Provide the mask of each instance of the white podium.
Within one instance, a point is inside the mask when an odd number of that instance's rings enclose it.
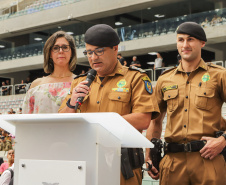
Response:
[[[131,148],[144,147],[150,148],[154,145],[151,143],[131,125],[116,113],[82,113],[80,114],[32,114],[2,115],[0,118],[0,128],[2,123],[6,129],[8,123],[11,130],[15,127],[16,134],[15,153],[15,175],[14,184],[17,185],[93,185],[120,185],[120,163],[121,147],[133,147]]]

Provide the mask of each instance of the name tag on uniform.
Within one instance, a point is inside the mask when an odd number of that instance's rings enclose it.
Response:
[[[162,88],[162,91],[163,93],[169,90],[178,89],[178,85],[173,85],[169,86]]]

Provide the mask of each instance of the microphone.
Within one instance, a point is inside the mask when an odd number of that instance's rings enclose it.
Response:
[[[97,73],[97,71],[93,69],[92,69],[89,71],[88,72],[86,80],[87,81],[89,82],[85,85],[87,85],[89,87],[95,78]],[[77,110],[80,105],[81,105],[84,98],[85,97],[81,97],[77,98],[77,99],[75,107],[75,110]]]

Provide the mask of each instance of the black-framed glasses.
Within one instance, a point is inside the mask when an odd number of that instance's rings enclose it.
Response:
[[[52,47],[52,51],[56,53],[60,51],[60,47],[64,52],[68,52],[70,49],[70,45],[63,45],[61,46],[55,45]]]
[[[100,56],[104,54],[104,51],[105,47],[101,48],[98,48],[92,51],[90,50],[86,51],[86,49],[83,53],[84,55],[90,58],[90,56],[91,58],[94,52],[97,56]]]

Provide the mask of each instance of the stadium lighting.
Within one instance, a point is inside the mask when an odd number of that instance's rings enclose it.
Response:
[[[156,14],[155,16],[154,14],[155,17],[160,18],[165,17],[165,15]]]
[[[115,25],[118,26],[123,24],[124,23],[117,21],[119,22],[115,22]]]
[[[34,40],[39,41],[44,40],[41,38],[34,38]]]
[[[157,52],[150,52],[147,54],[152,55],[157,55]]]
[[[71,35],[75,34],[72,32],[66,32],[67,34]]]

